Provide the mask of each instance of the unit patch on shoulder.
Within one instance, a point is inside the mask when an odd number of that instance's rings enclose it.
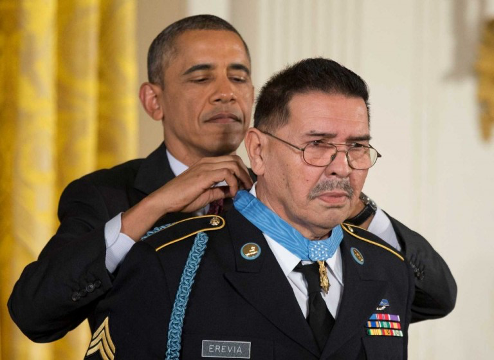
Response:
[[[201,232],[203,233],[222,229],[225,225],[225,220],[221,216],[215,215],[205,215],[203,216],[191,217],[168,225],[160,228],[156,231],[151,233],[145,239],[145,241],[154,247],[156,251],[158,251],[170,245],[185,239],[192,237]]]
[[[366,238],[366,235],[370,234],[364,229],[354,225],[346,223],[342,223],[341,226],[344,231],[353,237],[371,244],[380,247],[385,250],[391,253],[397,257],[404,262],[404,257],[400,254],[393,248],[377,242]],[[355,255],[354,258],[355,260]]]
[[[106,317],[102,324],[100,326],[94,333],[91,340],[88,350],[85,356],[85,358],[99,351],[102,359],[107,360],[113,360],[115,356],[115,347],[110,335],[109,322],[109,317]]]

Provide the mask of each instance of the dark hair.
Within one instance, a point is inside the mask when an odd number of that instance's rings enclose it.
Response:
[[[254,117],[254,127],[264,131],[273,131],[286,124],[289,117],[289,101],[296,95],[316,91],[331,94],[339,94],[351,97],[358,97],[364,99],[369,114],[369,105],[368,101],[369,95],[368,88],[364,80],[355,73],[332,60],[323,58],[308,58],[288,67],[271,77],[261,90],[257,99]]]
[[[167,27],[155,38],[150,46],[147,59],[148,77],[149,82],[163,86],[164,70],[175,51],[175,42],[178,36],[187,31],[196,30],[221,30],[233,32],[239,36],[243,43],[250,62],[250,53],[247,45],[237,30],[228,22],[214,15],[196,15],[187,17],[173,23]]]

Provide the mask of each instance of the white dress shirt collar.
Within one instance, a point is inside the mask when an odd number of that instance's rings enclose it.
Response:
[[[184,172],[188,169],[188,166],[187,166],[178,160],[167,150],[166,149],[166,153],[169,163],[170,167],[175,176],[178,176]]]
[[[166,149],[166,153],[169,163],[170,167],[175,176],[178,176],[184,172],[188,169],[188,166],[184,164],[177,159],[167,150]],[[209,205],[205,205],[207,206],[194,212],[194,214],[198,216],[205,215],[209,209]]]

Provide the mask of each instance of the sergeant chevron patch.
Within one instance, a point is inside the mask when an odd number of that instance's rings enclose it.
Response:
[[[99,351],[102,359],[105,360],[113,360],[115,355],[115,347],[113,343],[110,335],[109,324],[109,317],[106,317],[102,324],[100,326],[94,333],[89,346],[86,356],[87,357]]]

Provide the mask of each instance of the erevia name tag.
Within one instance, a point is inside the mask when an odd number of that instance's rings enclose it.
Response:
[[[233,358],[250,359],[251,346],[251,342],[233,341],[202,340],[202,357],[229,358]]]

